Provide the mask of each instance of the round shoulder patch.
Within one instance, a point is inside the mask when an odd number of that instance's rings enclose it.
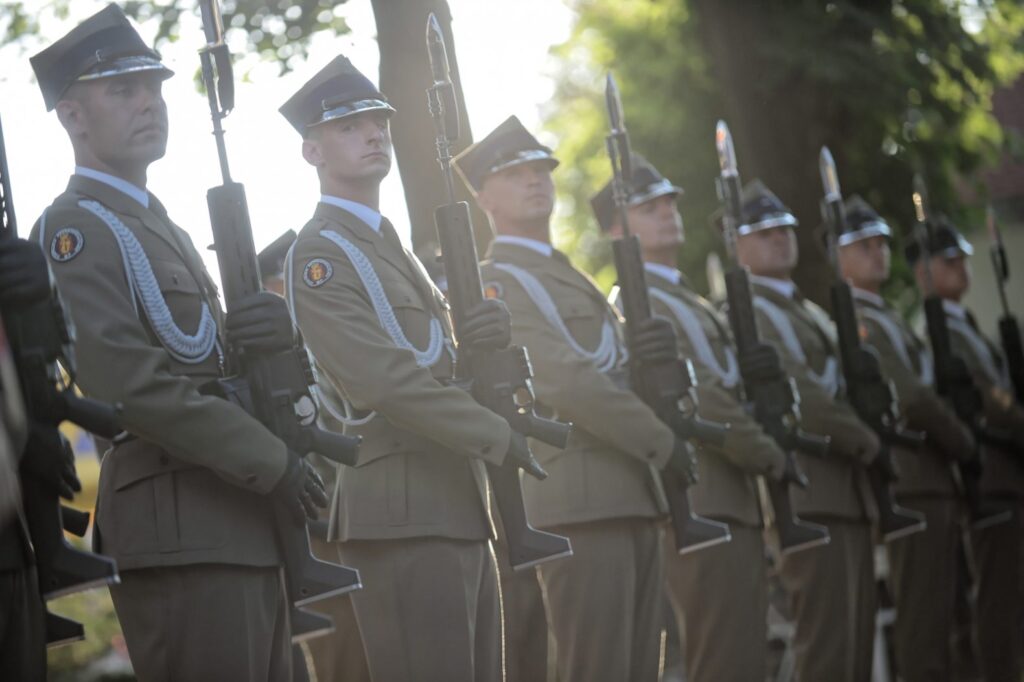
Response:
[[[499,282],[495,281],[489,281],[484,284],[484,297],[491,299],[501,299],[503,296],[503,288]]]
[[[78,255],[84,247],[84,238],[81,232],[77,229],[73,227],[65,227],[58,230],[53,236],[50,247],[50,254],[54,261],[63,263],[69,261]]]
[[[307,263],[303,271],[303,279],[307,286],[314,288],[320,287],[328,281],[333,275],[333,268],[329,261],[321,258],[314,258]]]

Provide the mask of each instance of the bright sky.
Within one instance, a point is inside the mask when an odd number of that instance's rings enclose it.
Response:
[[[249,82],[237,82],[236,109],[224,122],[232,176],[246,186],[257,248],[261,248],[287,229],[299,230],[311,214],[319,195],[315,172],[300,156],[300,138],[276,109],[337,53],[346,54],[361,71],[377,82],[379,60],[370,0],[350,0],[336,10],[348,20],[352,32],[338,38],[320,37],[312,46],[308,63],[280,78],[273,67],[255,68]],[[567,39],[573,14],[563,3],[551,0],[449,0],[457,51],[470,122],[477,135],[484,135],[513,113],[534,130],[539,122],[539,108],[553,93],[549,47]],[[27,48],[0,47],[0,107],[20,233],[25,237],[38,216],[64,188],[74,165],[69,141],[54,114],[46,112],[27,57],[106,5],[105,0],[74,0],[71,17],[65,22],[50,19],[43,24],[44,43],[26,43]],[[189,232],[215,277],[218,271],[214,255],[203,248],[212,241],[205,199],[207,188],[221,183],[206,98],[196,90],[191,79],[199,64],[197,52],[204,42],[198,17],[184,17],[180,41],[160,46],[165,63],[178,74],[163,85],[169,107],[170,137],[167,155],[150,168],[149,188],[166,205],[173,220]],[[408,218],[396,167],[382,185],[382,208],[407,242]],[[143,25],[140,32],[149,39],[155,32],[155,25]],[[500,2],[501,21],[494,20]],[[49,3],[37,0],[41,9]]]

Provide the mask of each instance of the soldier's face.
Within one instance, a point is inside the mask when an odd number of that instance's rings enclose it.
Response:
[[[315,127],[303,142],[303,157],[320,172],[336,182],[347,183],[380,182],[390,170],[392,162],[392,147],[388,113],[381,111],[369,111],[326,122]]]
[[[859,240],[839,248],[839,264],[843,277],[849,280],[857,287],[870,290],[875,290],[888,279],[891,265],[891,255],[888,239],[883,236],[875,236]]]
[[[667,194],[629,208],[628,215],[630,231],[637,236],[644,251],[664,251],[678,248],[683,243],[683,226],[682,219],[677,207],[677,195]],[[611,227],[611,235],[616,238],[622,235],[621,225],[616,224]]]
[[[101,163],[115,170],[145,166],[165,155],[168,136],[167,107],[162,95],[163,73],[156,71],[144,71],[89,81],[75,83],[57,106],[58,116],[70,135],[81,160]]]
[[[936,295],[944,299],[959,301],[970,287],[971,271],[967,260],[963,253],[952,257],[946,257],[941,255],[931,256],[931,269],[932,285]],[[919,262],[915,269],[919,285],[923,288],[926,284],[923,262]]]
[[[483,186],[477,195],[478,203],[494,220],[498,225],[509,223],[529,223],[549,220],[554,206],[554,187],[548,162],[538,160],[515,165],[492,174],[485,179]]]
[[[741,264],[747,266],[754,275],[788,279],[797,263],[798,249],[795,231],[790,225],[761,230],[739,237],[736,244],[737,256]]]

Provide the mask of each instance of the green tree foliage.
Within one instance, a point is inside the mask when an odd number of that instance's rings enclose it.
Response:
[[[278,63],[283,73],[293,67],[294,59],[304,61],[310,40],[315,33],[330,31],[337,35],[348,32],[348,26],[338,10],[347,0],[226,0],[221,3],[224,24],[230,40],[238,33],[245,37],[247,52],[257,54],[264,60]],[[68,16],[71,0],[0,0],[0,17],[6,17],[7,21],[0,20],[0,46],[30,36],[39,37],[41,19],[49,13],[61,20]],[[197,0],[128,0],[118,3],[128,15],[141,22],[156,18],[159,22],[155,42],[158,49],[163,42],[177,40],[182,16],[189,13],[199,13]]]
[[[621,89],[633,146],[687,191],[680,203],[688,234],[681,261],[685,271],[702,285],[704,257],[721,243],[707,219],[717,207],[713,178],[717,173],[713,134],[716,118],[728,120],[736,142],[741,173],[747,180],[760,176],[795,212],[802,224],[799,233],[803,257],[796,278],[812,296],[830,276],[818,236],[820,185],[816,157],[821,144],[828,144],[836,158],[845,194],[860,193],[903,231],[911,226],[910,182],[914,168],[923,170],[930,183],[933,204],[969,224],[978,215],[955,203],[954,187],[1006,149],[1019,148],[990,114],[993,89],[1010,82],[1024,69],[1024,8],[1011,1],[866,0],[745,2],[741,0],[574,0],[579,17],[569,40],[555,51],[561,62],[558,93],[546,114],[546,127],[558,137],[563,210],[560,240],[576,248],[581,263],[609,282],[608,256],[585,201],[610,175],[602,144],[607,125],[601,89],[605,70],[614,70]],[[896,289],[908,280],[905,268],[898,258]]]

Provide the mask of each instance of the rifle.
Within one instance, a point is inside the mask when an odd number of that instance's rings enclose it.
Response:
[[[628,203],[632,185],[631,153],[620,95],[613,76],[609,73],[606,80],[606,102],[610,125],[606,143],[613,173],[612,185],[614,201],[619,212],[623,236],[613,241],[613,251],[627,333],[631,343],[637,327],[653,317],[638,236],[630,234],[628,224]],[[696,381],[690,360],[677,357],[667,362],[652,362],[637,356],[630,348],[630,384],[634,391],[690,449],[695,442],[721,445],[730,426],[705,420],[697,415]],[[731,535],[728,525],[698,516],[692,509],[686,482],[672,471],[660,471],[659,476],[665,491],[674,528],[677,550],[680,555],[730,541]]]
[[[235,374],[215,381],[205,390],[240,405],[286,443],[292,457],[302,457],[313,451],[337,463],[352,465],[356,460],[359,439],[324,431],[316,426],[317,406],[310,389],[315,379],[304,343],[299,336],[291,349],[277,353],[255,353],[229,347],[228,362]],[[216,253],[228,312],[240,299],[263,290],[244,187],[231,179],[221,122],[235,106],[231,57],[224,39],[218,0],[204,0],[200,4],[207,45],[200,51],[203,79],[209,103],[223,183],[209,190],[207,196]],[[331,632],[334,628],[329,618],[305,611],[298,607],[362,587],[358,571],[312,557],[306,523],[298,524],[287,510],[274,503],[273,510],[276,535],[284,566],[285,587],[291,609],[290,619],[293,643]]]
[[[103,403],[75,395],[73,388],[76,372],[74,349],[75,331],[56,286],[52,285],[48,300],[3,311],[3,327],[9,341],[16,368],[27,421],[41,436],[31,441],[23,457],[45,457],[55,460],[74,460],[70,444],[59,430],[59,425],[66,420],[104,438],[113,438],[119,431],[115,409]],[[22,468],[21,481],[23,510],[35,557],[40,592],[44,600],[100,586],[119,582],[116,564],[112,559],[74,548],[65,538],[61,504],[58,493]],[[2,207],[2,227],[0,239],[17,239],[17,227],[2,128],[0,128],[0,203]],[[85,633],[80,623],[46,612],[47,643],[56,644],[82,639]]]
[[[953,352],[942,298],[935,293],[932,278],[929,247],[933,242],[933,227],[930,219],[927,189],[921,174],[914,173],[912,199],[915,209],[915,238],[920,247],[924,271],[925,288],[923,305],[927,330],[932,350],[936,391],[948,401],[957,417],[971,428],[978,442],[988,439],[981,421],[983,399],[964,359]],[[980,529],[1010,520],[1012,514],[1010,510],[983,500],[980,492],[981,460],[980,449],[976,449],[969,460],[958,462],[952,469],[953,476],[965,497],[972,526]]]
[[[996,221],[994,209],[989,204],[986,214],[988,231],[992,242],[990,253],[1003,313],[999,321],[999,327],[1001,343],[1006,359],[1008,372],[1012,382],[1017,401],[1024,402],[1024,346],[1017,320],[1010,310],[1005,289],[1005,284],[1009,277],[1008,263],[1000,229]]]
[[[730,326],[736,343],[741,369],[746,365],[741,361],[745,355],[763,347],[757,323],[748,271],[738,260],[735,248],[738,228],[743,222],[741,198],[741,183],[731,136],[725,121],[719,121],[716,128],[716,143],[721,173],[716,183],[718,195],[723,207],[724,236],[729,263],[725,278]],[[799,396],[795,383],[780,372],[777,378],[769,380],[759,377],[742,376],[744,393],[754,417],[785,454],[788,468],[799,471],[795,454],[796,450],[819,457],[827,453],[829,438],[805,433],[800,427]],[[826,544],[831,540],[826,526],[801,520],[793,511],[787,482],[763,478],[773,509],[782,553],[787,554]]]
[[[455,201],[451,146],[459,135],[459,114],[450,74],[443,34],[435,15],[430,13],[426,29],[426,40],[433,82],[427,91],[429,110],[435,126],[437,152],[447,188],[448,203],[435,209],[435,223],[441,249],[456,337],[466,321],[467,311],[484,300],[478,257],[468,204]],[[535,402],[532,386],[532,370],[526,348],[512,345],[500,350],[474,350],[459,345],[456,366],[456,381],[468,382],[473,396],[480,404],[506,419],[515,431],[558,448],[566,448],[571,425],[540,417],[534,412]],[[516,571],[573,554],[568,538],[535,529],[530,525],[523,500],[519,469],[487,463],[488,476],[505,532],[512,568]]]
[[[836,324],[840,358],[848,398],[858,416],[877,433],[883,445],[875,460],[866,467],[866,473],[879,513],[879,528],[885,541],[890,541],[926,529],[924,514],[903,508],[893,500],[891,481],[895,467],[889,447],[896,444],[915,449],[924,443],[924,433],[905,431],[901,426],[895,391],[892,383],[883,376],[877,354],[862,343],[851,286],[842,276],[838,259],[838,238],[846,229],[846,220],[836,167],[829,148],[821,147],[819,167],[824,193],[820,208],[827,228],[829,254],[835,276],[830,288],[833,320]]]

